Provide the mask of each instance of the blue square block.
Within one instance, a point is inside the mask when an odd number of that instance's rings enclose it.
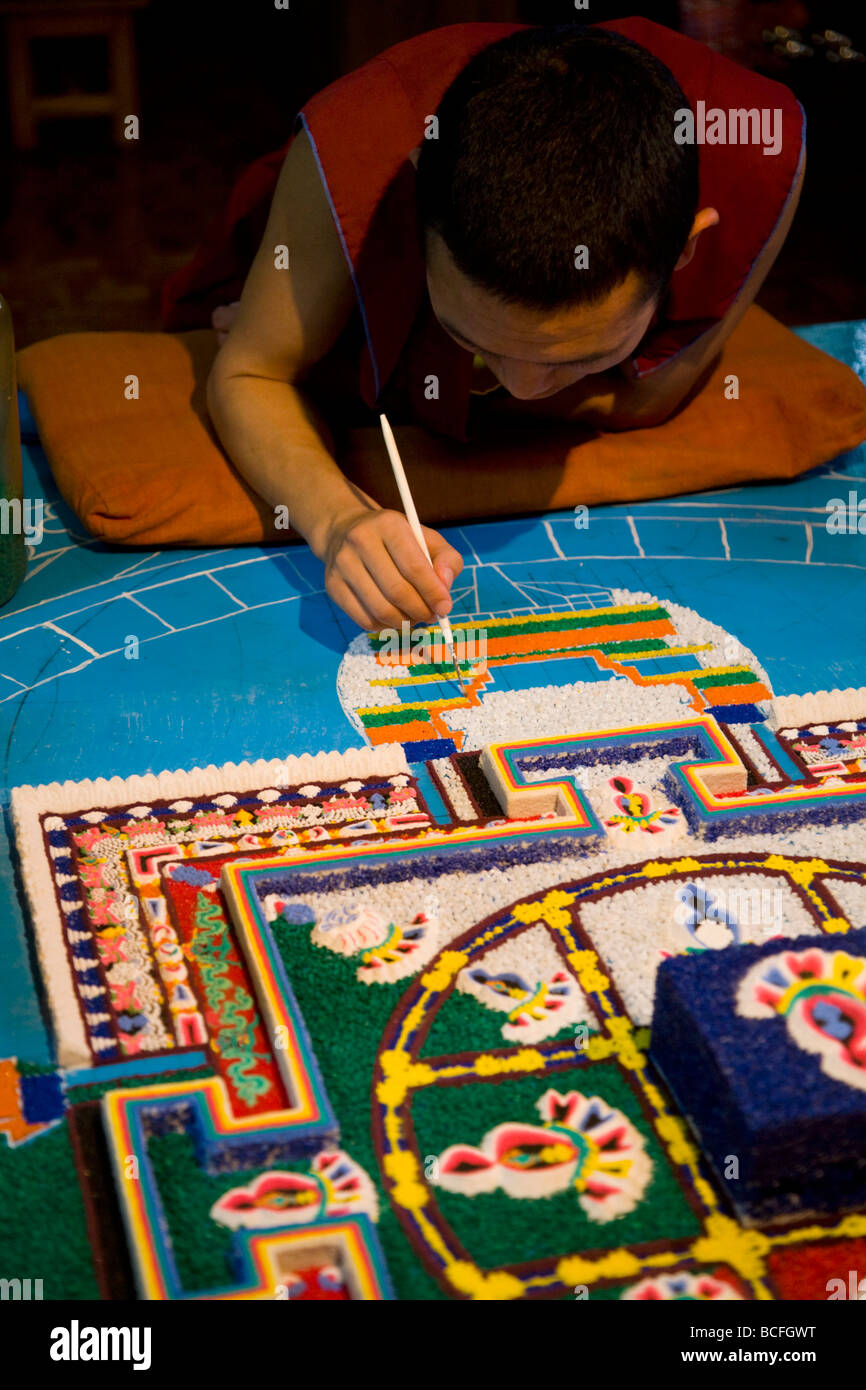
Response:
[[[457,751],[453,739],[431,739],[405,743],[403,747],[407,753],[407,757],[411,757],[413,763],[423,763],[427,761],[451,756]]]
[[[841,935],[802,936],[672,958],[662,964],[657,977],[650,1054],[694,1132],[741,1221],[748,1225],[782,1222],[806,1216],[832,1215],[866,1205],[866,928]]]
[[[65,1102],[60,1073],[24,1075],[19,1077],[19,1087],[23,1116],[29,1124],[50,1123],[61,1118],[64,1114]]]

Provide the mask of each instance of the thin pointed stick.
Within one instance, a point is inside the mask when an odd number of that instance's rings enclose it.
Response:
[[[385,414],[380,412],[380,423],[386,447],[405,513],[411,529],[422,551],[432,566],[432,559],[421,526],[392,430]],[[436,616],[451,662],[454,666],[458,684],[463,698],[468,698],[463,682],[457,660],[452,628],[448,616]]]

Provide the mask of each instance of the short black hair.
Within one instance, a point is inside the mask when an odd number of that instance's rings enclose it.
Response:
[[[688,238],[698,204],[698,158],[695,146],[675,143],[675,113],[689,104],[671,71],[643,47],[615,33],[588,26],[569,25],[520,30],[476,54],[447,89],[437,110],[438,138],[423,139],[417,173],[417,203],[421,231],[436,230],[463,274],[506,302],[542,309],[602,300],[634,270],[644,278],[648,298],[663,291]],[[575,247],[588,247],[588,268],[575,268]]]

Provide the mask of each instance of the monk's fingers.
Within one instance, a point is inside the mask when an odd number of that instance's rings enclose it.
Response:
[[[389,513],[383,527],[383,538],[391,560],[403,579],[421,599],[421,607],[415,606],[412,615],[406,610],[414,622],[423,621],[433,615],[443,616],[450,611],[451,601],[448,588],[420,546],[405,517],[397,513]]]
[[[365,552],[362,557],[365,566],[380,593],[399,613],[402,618],[414,624],[431,620],[433,615],[432,606],[421,594],[392,556],[389,546],[381,545]],[[422,565],[415,570],[422,581],[434,573],[422,554]],[[417,544],[412,537],[416,550]]]
[[[423,529],[434,568],[437,574],[450,591],[451,586],[464,567],[464,560],[459,551],[452,545],[439,533],[427,527]]]
[[[400,577],[394,570],[394,575],[380,560],[377,567],[383,578],[379,580],[371,571],[370,564],[375,563],[369,554],[362,555],[350,547],[344,547],[335,563],[336,573],[352,592],[357,603],[372,619],[368,629],[381,628],[399,628],[404,620],[416,621],[406,610],[398,606],[388,592],[383,592],[383,585],[404,598]],[[410,606],[417,611],[420,602],[416,593]],[[383,555],[388,558],[384,548],[380,546]]]

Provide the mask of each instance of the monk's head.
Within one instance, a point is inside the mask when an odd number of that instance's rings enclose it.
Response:
[[[480,355],[510,393],[522,399],[544,397],[630,358],[645,335],[673,274],[691,260],[699,234],[718,219],[714,209],[698,210],[698,165],[695,145],[677,143],[675,113],[689,104],[670,71],[643,48],[606,30],[569,26],[521,31],[482,51],[464,68],[445,93],[416,159],[418,207],[431,305],[442,326],[466,349]]]

